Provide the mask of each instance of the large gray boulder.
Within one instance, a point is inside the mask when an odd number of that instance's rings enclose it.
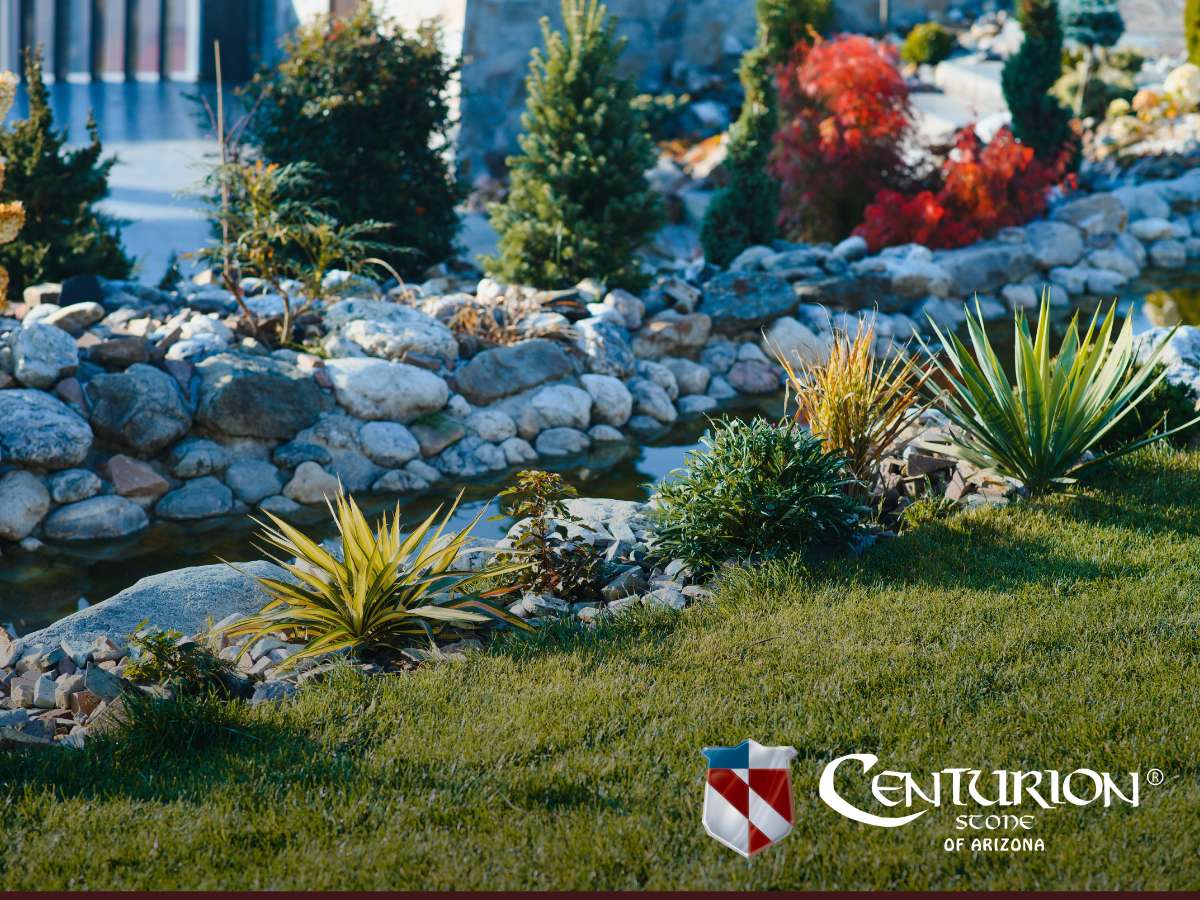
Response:
[[[148,526],[149,520],[143,509],[134,501],[115,495],[97,496],[58,508],[46,520],[43,527],[44,535],[51,540],[70,541],[79,541],[122,538],[137,533]]]
[[[612,376],[593,374],[585,374],[580,379],[592,400],[591,416],[597,423],[618,427],[625,425],[632,415],[633,397],[623,382]]]
[[[435,374],[412,365],[367,357],[327,360],[326,371],[332,382],[338,404],[353,415],[365,420],[385,420],[407,423],[421,416],[441,409],[449,398],[449,389],[445,381]]]
[[[1035,258],[1039,266],[1047,269],[1060,266],[1071,266],[1079,261],[1085,250],[1084,236],[1080,229],[1066,222],[1046,221],[1038,221],[1025,226],[1025,233]]]
[[[791,312],[796,308],[798,300],[792,286],[782,279],[765,273],[741,271],[730,271],[718,275],[705,284],[701,311],[710,317],[713,329],[720,332],[738,332],[759,327],[773,319]]]
[[[62,469],[77,466],[85,460],[91,448],[94,434],[87,422],[55,397],[37,390],[0,390],[0,461],[47,469]]]
[[[46,514],[50,506],[50,495],[41,479],[29,472],[18,470],[0,477],[0,540],[19,541],[31,534]]]
[[[966,295],[994,291],[1007,284],[1021,280],[1036,269],[1035,255],[1026,243],[981,242],[964,248],[942,252],[936,255],[936,260],[952,279],[955,295]]]
[[[66,332],[56,327],[39,322],[35,322],[17,330],[12,346],[14,367],[13,374],[18,382],[28,387],[46,390],[52,387],[60,380],[74,373],[78,364],[78,353],[74,339]]]
[[[225,564],[192,567],[143,578],[131,587],[104,601],[65,618],[25,637],[28,644],[55,645],[64,640],[76,645],[89,643],[100,635],[123,636],[135,630],[143,621],[162,629],[175,629],[186,634],[192,634],[232,614],[247,615],[258,611],[268,599],[254,578],[266,577],[283,579],[288,576],[278,567],[263,560],[238,564],[237,570]]]
[[[1110,193],[1095,193],[1064,203],[1053,211],[1051,218],[1056,221],[1069,223],[1080,229],[1089,237],[1107,234],[1114,234],[1124,230],[1129,218],[1127,209],[1117,197]]]
[[[234,499],[231,489],[213,476],[204,476],[186,482],[183,486],[164,495],[155,508],[156,514],[161,518],[175,520],[197,520],[227,514],[234,510]]]
[[[356,343],[372,356],[401,361],[414,353],[435,358],[449,365],[457,360],[459,351],[457,340],[448,327],[432,316],[415,308],[380,300],[352,299],[335,304],[326,314],[327,325],[337,329],[341,336]]]
[[[192,417],[175,379],[161,370],[149,365],[135,364],[122,373],[97,375],[87,383],[86,393],[91,406],[91,423],[97,434],[109,441],[143,456],[152,456],[187,434],[192,422]]]
[[[671,308],[654,316],[646,322],[634,337],[633,346],[636,357],[656,360],[664,355],[683,356],[695,354],[704,348],[711,334],[713,323],[709,316],[703,313],[680,314]]]
[[[279,440],[287,440],[314,421],[323,407],[322,393],[313,378],[282,360],[263,357],[246,357],[223,353],[204,360],[195,367],[200,378],[199,403],[196,418],[202,424],[227,435]]]
[[[593,373],[625,378],[633,374],[636,361],[627,333],[624,328],[599,318],[591,318],[575,323],[578,334],[577,344],[586,360],[587,369]]]
[[[546,339],[532,339],[515,345],[483,351],[458,370],[455,377],[457,390],[473,405],[484,405],[550,381],[560,379],[574,373],[574,365],[569,357],[557,343]]]

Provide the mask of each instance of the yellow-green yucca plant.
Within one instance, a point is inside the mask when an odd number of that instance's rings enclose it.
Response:
[[[262,541],[283,554],[283,559],[261,544],[259,548],[294,579],[256,578],[271,600],[258,612],[235,623],[224,631],[230,637],[250,635],[243,653],[259,638],[276,634],[307,645],[287,660],[281,668],[331,652],[347,650],[357,653],[393,652],[415,644],[432,642],[445,628],[464,630],[501,622],[527,630],[529,626],[491,601],[510,589],[479,590],[527,567],[524,559],[488,566],[474,573],[453,568],[457,556],[469,546],[471,532],[483,516],[482,512],[462,530],[444,535],[444,531],[461,500],[461,493],[438,524],[439,508],[407,535],[402,534],[399,506],[390,520],[385,513],[374,532],[355,501],[341,493],[329,507],[342,540],[343,562],[281,518],[266,512],[271,524],[263,523]]]
[[[1152,434],[1107,453],[1084,457],[1093,446],[1163,380],[1166,370],[1154,370],[1174,330],[1139,364],[1130,315],[1117,331],[1115,301],[1103,316],[1098,308],[1081,338],[1077,313],[1070,322],[1057,354],[1052,356],[1049,296],[1043,293],[1035,337],[1023,312],[1016,312],[1014,323],[1014,381],[1010,381],[988,338],[978,301],[974,312],[966,311],[971,350],[953,333],[945,333],[931,320],[932,328],[944,351],[940,356],[918,337],[941,381],[938,403],[953,425],[948,442],[927,446],[956,456],[988,472],[1018,481],[1034,495],[1074,481],[1079,472],[1189,427],[1196,419],[1162,433]]]
[[[794,367],[781,354],[779,360],[787,375],[790,393],[795,395],[797,421],[807,424],[812,434],[823,442],[824,450],[844,455],[852,475],[864,485],[869,485],[882,457],[900,434],[922,412],[921,393],[928,376],[900,352],[885,360],[878,359],[873,350],[875,335],[874,325],[860,320],[855,334],[836,329],[827,363]]]

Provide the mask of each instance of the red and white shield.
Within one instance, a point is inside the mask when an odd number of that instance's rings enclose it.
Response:
[[[735,747],[709,747],[702,751],[708,762],[703,813],[704,828],[709,835],[747,859],[785,837],[793,827],[793,811],[790,780],[790,762],[797,752],[790,746],[766,747],[747,739]]]

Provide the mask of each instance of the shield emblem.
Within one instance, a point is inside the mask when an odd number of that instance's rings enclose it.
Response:
[[[703,826],[710,836],[747,859],[785,837],[793,827],[793,810],[790,780],[790,762],[797,752],[790,746],[768,747],[747,739],[735,747],[709,747],[701,751],[708,762],[703,811]]]

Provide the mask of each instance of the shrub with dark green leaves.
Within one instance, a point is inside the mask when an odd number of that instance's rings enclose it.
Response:
[[[101,213],[95,206],[108,195],[108,177],[115,160],[102,158],[103,150],[94,121],[89,119],[89,142],[68,151],[66,131],[56,130],[44,81],[41,57],[36,51],[26,51],[25,60],[28,117],[0,130],[0,159],[5,160],[5,177],[0,202],[22,201],[26,219],[18,241],[0,245],[0,266],[9,270],[12,296],[19,296],[24,287],[43,281],[58,281],[74,275],[90,274],[117,279],[128,277],[133,267],[121,244],[119,221]]]
[[[568,526],[584,523],[569,511],[565,501],[578,496],[577,490],[556,473],[539,470],[525,470],[517,474],[515,485],[500,493],[504,513],[523,524],[512,544],[528,567],[522,572],[521,585],[530,590],[568,600],[594,600],[603,584],[601,576],[602,558],[591,544],[568,538]]]
[[[908,34],[901,48],[901,57],[904,61],[913,65],[929,64],[934,65],[943,61],[948,57],[954,46],[955,40],[953,33],[937,22],[926,22],[915,26]]]
[[[1056,0],[1019,0],[1017,14],[1024,32],[1022,46],[1006,62],[1002,71],[1002,89],[1012,116],[1012,132],[1021,142],[1034,148],[1039,158],[1052,159],[1074,143],[1074,136],[1070,126],[1070,114],[1050,92],[1062,73],[1062,34]]]
[[[534,49],[527,82],[527,108],[522,120],[521,154],[508,159],[512,182],[507,199],[491,208],[491,220],[499,235],[499,254],[485,261],[488,272],[501,280],[544,288],[565,288],[593,276],[613,287],[641,288],[647,281],[635,252],[661,222],[660,201],[643,174],[654,164],[655,152],[636,104],[633,81],[618,75],[617,66],[625,41],[615,37],[616,22],[598,0],[562,0],[565,34],[552,30],[548,18],[541,21],[546,50]]]
[[[1190,384],[1173,382],[1164,379],[1122,419],[1118,420],[1115,426],[1107,432],[1098,444],[1100,450],[1113,450],[1140,440],[1150,434],[1164,432],[1195,419],[1200,396]],[[1200,422],[1169,436],[1166,441],[1177,447],[1186,447],[1200,436]],[[1153,371],[1151,377],[1158,378],[1165,367],[1159,364]]]
[[[684,558],[696,571],[712,571],[725,562],[776,558],[814,547],[832,547],[846,543],[864,512],[847,491],[855,483],[846,473],[846,460],[840,455],[825,452],[821,442],[795,422],[774,423],[758,418],[748,421],[735,419],[715,424],[712,432],[704,438],[705,450],[689,453],[684,468],[673,473],[659,488],[656,503],[656,553],[665,558]]]
[[[195,695],[214,693],[225,696],[228,692],[232,667],[206,647],[174,630],[159,631],[141,631],[131,636],[129,642],[132,659],[126,666],[125,677],[136,683],[167,686],[177,693]]]
[[[757,45],[743,55],[739,72],[745,98],[738,120],[730,127],[727,160],[724,167],[728,181],[713,198],[705,214],[700,235],[707,262],[725,267],[748,246],[768,243],[776,238],[779,207],[779,184],[766,170],[778,121],[775,81],[776,68],[787,61],[798,43],[809,37],[809,28],[819,31],[828,25],[832,9],[830,0],[758,0],[759,37]]]
[[[445,157],[451,123],[448,94],[458,66],[442,53],[438,28],[428,24],[409,34],[367,2],[348,18],[321,17],[297,30],[286,44],[284,58],[276,67],[262,70],[245,89],[245,101],[254,112],[245,134],[269,163],[308,163],[321,173],[298,199],[332,202],[331,215],[346,225],[372,220],[391,225],[384,238],[398,248],[384,255],[389,263],[407,277],[451,255],[459,224],[455,206],[464,193]]]

